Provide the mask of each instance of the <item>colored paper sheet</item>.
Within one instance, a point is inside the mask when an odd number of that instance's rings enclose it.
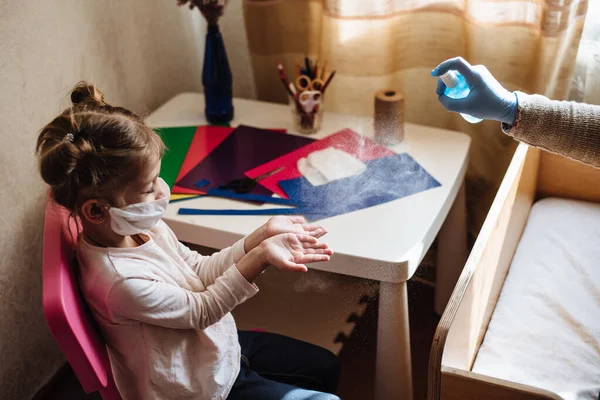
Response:
[[[387,148],[378,144],[372,140],[361,135],[349,129],[346,129],[331,135],[321,140],[316,141],[306,146],[279,157],[246,172],[247,177],[254,178],[284,165],[284,170],[260,181],[260,184],[279,196],[287,198],[286,194],[279,186],[279,181],[298,178],[302,176],[297,167],[297,161],[315,151],[324,149],[331,146],[342,150],[354,156],[364,162],[369,160],[397,154]]]
[[[199,197],[201,197],[201,195],[191,194],[171,194],[170,197],[169,202],[172,203]]]
[[[197,128],[195,125],[190,127],[160,128],[155,130],[160,136],[167,148],[162,160],[160,175],[171,189],[174,186],[177,176],[182,165]]]
[[[174,185],[172,189],[172,193],[177,194],[204,194],[206,190],[202,190],[198,187],[192,188],[183,187],[176,184],[227,138],[234,130],[234,128],[218,126],[198,126],[188,150]],[[286,129],[268,129],[278,132],[285,133]],[[195,185],[197,186],[198,181]]]
[[[186,174],[181,180],[177,181],[178,186],[190,189],[197,190],[196,183],[206,179],[211,183],[203,190],[211,189],[243,177],[245,172],[278,157],[314,142],[314,139],[292,135],[283,135],[279,132],[241,125],[225,139],[208,155],[197,165]],[[262,186],[258,185],[251,193],[269,195],[272,191]]]
[[[177,214],[184,215],[202,215],[206,216],[210,215],[225,216],[263,216],[286,215],[302,215],[302,212],[294,208],[275,208],[251,210],[227,209],[202,209],[180,208]]]
[[[289,197],[295,201],[307,219],[312,220],[336,216],[385,203],[442,185],[408,154],[404,153],[366,161],[367,170],[360,175],[337,180],[321,186],[314,186],[304,177],[281,181],[279,184]]]
[[[227,190],[213,189],[208,189],[207,195],[210,196],[226,198],[236,200],[251,202],[264,203],[284,205],[293,206],[297,206],[296,202],[292,199],[285,199],[278,197],[268,196],[256,194],[248,193],[250,194],[238,194],[234,192]]]
[[[234,128],[217,126],[198,126],[196,130],[184,160],[182,164],[175,182],[179,182],[187,174],[207,156],[231,134],[234,130]],[[202,194],[205,192],[196,188],[188,188],[175,184],[172,189],[172,193],[177,194]]]

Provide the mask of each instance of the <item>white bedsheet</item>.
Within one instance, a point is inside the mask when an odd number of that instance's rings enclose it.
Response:
[[[474,372],[525,384],[554,392],[566,399],[597,399],[600,388],[600,205],[564,199],[548,198],[534,204],[483,342],[473,368]]]

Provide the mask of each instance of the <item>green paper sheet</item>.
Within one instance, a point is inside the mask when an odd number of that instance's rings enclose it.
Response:
[[[167,147],[167,150],[162,159],[162,163],[160,173],[160,177],[172,188],[177,177],[197,128],[196,126],[190,126],[188,127],[160,128],[155,129]]]

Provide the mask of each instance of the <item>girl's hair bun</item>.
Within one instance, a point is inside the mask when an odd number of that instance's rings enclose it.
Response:
[[[87,106],[93,108],[98,107],[109,106],[104,100],[104,96],[102,92],[93,85],[87,83],[82,81],[77,84],[73,89],[70,96],[72,104],[75,106]]]

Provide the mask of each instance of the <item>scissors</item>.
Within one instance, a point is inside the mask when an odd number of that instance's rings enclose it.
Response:
[[[300,91],[311,91],[309,90],[320,91],[325,85],[324,81],[318,78],[312,79],[306,75],[300,75],[296,80],[296,85]]]
[[[225,190],[231,189],[238,194],[243,194],[248,193],[255,188],[258,182],[279,172],[283,170],[286,167],[281,167],[276,169],[259,176],[255,178],[248,178],[236,179],[231,181],[226,184],[218,186],[220,190]]]
[[[298,96],[298,100],[306,113],[312,112],[321,102],[322,93],[319,91],[312,90],[310,91],[304,91]]]

